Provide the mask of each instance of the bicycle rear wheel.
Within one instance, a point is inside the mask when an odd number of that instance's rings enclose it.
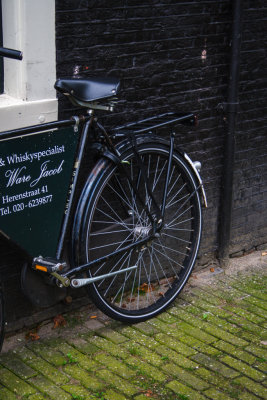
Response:
[[[201,232],[201,206],[194,174],[191,168],[180,154],[175,151],[173,155],[163,226],[158,237],[140,250],[134,249],[126,251],[95,267],[90,270],[91,277],[107,274],[133,266],[138,268],[114,276],[106,277],[88,286],[89,294],[96,305],[105,313],[115,319],[128,322],[137,322],[153,317],[167,307],[176,297],[182,289],[188,278],[194,265],[199,247]],[[148,236],[151,231],[151,223],[142,204],[134,192],[126,177],[119,173],[118,167],[106,160],[101,160],[96,167],[97,174],[93,174],[86,185],[90,188],[87,198],[81,197],[82,206],[78,212],[79,235],[77,239],[79,263],[88,262],[115,251]],[[161,206],[170,148],[160,139],[148,137],[138,144],[138,150],[153,194],[159,206]],[[123,155],[124,164],[149,210],[153,213],[153,204],[148,194],[146,183],[142,176],[132,148],[128,148]]]

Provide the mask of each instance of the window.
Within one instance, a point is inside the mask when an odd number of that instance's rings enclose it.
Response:
[[[4,92],[0,97],[0,110],[1,130],[7,130],[40,123],[53,121],[57,119],[57,103],[56,94],[53,86],[56,78],[55,30],[55,0],[2,0],[2,14],[3,46],[23,51],[23,61],[4,59]]]

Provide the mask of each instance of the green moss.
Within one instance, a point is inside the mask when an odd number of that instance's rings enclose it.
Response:
[[[116,357],[119,357],[123,359],[127,357],[127,355],[121,345],[122,344],[116,344],[108,340],[103,337],[97,336],[93,336],[93,337],[89,339],[92,344],[96,346],[101,350],[106,351],[112,355]]]
[[[7,389],[3,387],[0,387],[0,399],[7,400],[17,400],[17,396]]]
[[[126,395],[131,396],[135,394],[139,391],[139,388],[137,387],[127,380],[120,377],[110,371],[109,372],[107,369],[103,369],[96,372],[97,375],[101,380],[105,382],[109,385]]]
[[[82,369],[79,366],[72,364],[68,365],[67,364],[64,368],[65,373],[66,373],[73,378],[79,381],[82,385],[88,389],[93,390],[98,390],[102,388],[103,388],[103,382],[102,382],[87,372]]]
[[[181,396],[187,396],[183,398],[185,398],[194,400],[196,399],[200,400],[204,400],[206,398],[203,396],[198,392],[179,382],[180,381],[173,381],[167,383],[166,387],[167,387],[171,390],[177,395],[180,396],[180,400],[181,398]]]
[[[145,361],[139,359],[135,357],[132,357],[127,359],[127,363],[133,367],[136,367],[138,372],[145,377],[147,377],[154,380],[155,381],[160,382],[164,382],[167,378],[167,376],[157,368],[149,364]]]
[[[32,360],[28,362],[31,367],[35,369],[50,380],[56,384],[61,384],[69,382],[69,378],[60,371],[44,360],[40,358]]]
[[[19,357],[15,357],[15,355],[7,353],[0,356],[0,363],[4,366],[6,367],[17,375],[22,379],[27,379],[36,375],[37,375],[37,372],[18,358]]]
[[[139,356],[141,359],[145,360],[150,364],[155,365],[153,366],[158,366],[162,364],[162,357],[159,356],[156,352],[146,348],[146,347],[132,341],[128,342],[127,342],[122,345],[131,355]],[[127,355],[127,353],[125,350],[125,354]],[[127,356],[126,359],[127,361]]]
[[[238,383],[240,385],[245,388],[249,391],[253,393],[257,396],[264,398],[266,397],[266,388],[252,380],[246,377],[239,377],[234,380],[234,382]]]
[[[227,378],[233,378],[239,375],[239,372],[238,372],[231,368],[225,366],[225,365],[218,361],[213,358],[207,356],[203,354],[200,353],[192,357],[193,359],[194,360],[205,366],[205,367],[211,369],[214,373],[214,371],[217,372],[223,376]]]
[[[63,385],[62,388],[64,390],[72,396],[72,399],[79,400],[92,400],[93,398],[93,396],[87,392],[89,391],[84,388],[84,387],[80,385],[69,384],[67,385]]]
[[[180,354],[179,354],[173,350],[169,349],[168,347],[164,345],[161,345],[156,348],[156,352],[162,356],[164,357],[168,357],[169,359],[170,360],[176,364],[185,368],[190,368],[194,369],[198,367],[198,364],[190,359],[191,358],[186,358],[186,357]]]
[[[182,343],[174,338],[170,336],[168,336],[162,333],[160,333],[155,336],[155,337],[157,341],[178,352],[179,353],[184,355],[188,357],[193,355],[197,353],[197,351],[186,345],[187,344]]]
[[[54,384],[43,376],[39,376],[31,378],[27,381],[33,386],[37,388],[39,392],[46,395],[53,400],[71,400],[71,395],[67,393],[55,384]]]
[[[100,363],[104,365],[109,369],[115,373],[116,373],[122,377],[128,379],[130,379],[136,375],[135,371],[134,371],[128,367],[125,363],[109,355],[105,354],[99,354],[95,356],[95,360]]]
[[[105,328],[98,331],[98,333],[99,335],[104,337],[104,338],[108,339],[112,342],[116,344],[125,343],[123,342],[128,341],[128,338],[124,336],[115,330],[109,328]]]
[[[162,367],[162,369],[164,372],[172,377],[174,377],[178,378],[179,382],[182,382],[199,391],[205,390],[205,389],[209,388],[209,384],[203,380],[197,377],[190,372],[182,368],[177,366],[174,364],[167,364]]]
[[[0,368],[0,382],[7,388],[12,392],[18,395],[24,396],[32,394],[36,392],[36,390],[31,386],[27,383],[25,382],[16,375],[4,368]]]
[[[37,342],[39,343],[29,344],[28,346],[34,353],[40,356],[45,360],[55,366],[59,366],[64,365],[65,361],[66,361],[64,356],[58,351],[44,344]]]
[[[112,390],[107,390],[104,394],[104,396],[103,397],[99,397],[99,399],[108,400],[127,400],[127,398],[125,396],[118,393]]]
[[[261,381],[266,377],[263,373],[258,371],[254,368],[241,361],[229,356],[226,356],[221,359],[221,361],[233,368],[237,370],[244,375],[245,375],[251,378],[256,381]]]
[[[249,364],[253,364],[254,363],[256,359],[255,356],[254,356],[243,350],[239,348],[237,348],[229,343],[226,342],[222,340],[220,340],[214,344],[214,346],[222,351],[231,355],[238,359],[239,359]]]

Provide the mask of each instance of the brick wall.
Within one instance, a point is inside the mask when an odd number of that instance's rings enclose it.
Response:
[[[267,235],[267,156],[266,115],[267,108],[266,95],[266,48],[264,42],[266,35],[266,27],[263,23],[264,13],[264,2],[245,1],[243,17],[243,30],[241,54],[240,83],[240,108],[236,136],[236,155],[234,189],[234,203],[231,252],[248,251],[256,247],[261,247],[266,249]]]
[[[204,212],[205,221],[209,221],[209,228],[204,230],[201,253],[213,253],[217,247],[217,225],[220,188],[223,136],[222,116],[216,111],[217,104],[223,101],[227,87],[229,47],[229,19],[230,13],[228,1],[195,1],[191,2],[151,1],[147,2],[141,1],[81,1],[78,8],[76,2],[57,0],[57,66],[58,76],[70,76],[78,72],[82,76],[116,75],[122,79],[123,89],[120,96],[121,100],[114,115],[103,118],[110,125],[136,119],[156,113],[171,110],[194,111],[200,115],[200,128],[191,130],[181,126],[178,141],[193,159],[199,159],[203,164],[203,172],[210,208]],[[62,116],[69,115],[70,110],[67,102],[63,100],[60,107]]]
[[[205,185],[209,207],[204,212],[204,222],[202,243],[200,251],[200,265],[215,256],[218,248],[218,220],[220,209],[221,181],[223,170],[224,139],[226,131],[224,116],[218,105],[226,100],[228,88],[231,20],[231,0],[203,0],[193,1],[161,0],[79,0],[56,0],[57,77],[83,76],[116,76],[121,78],[123,85],[118,106],[113,114],[103,115],[102,122],[108,126],[116,125],[166,111],[192,111],[199,115],[199,128],[180,127],[177,142],[193,159],[202,161],[202,175]],[[230,252],[239,254],[267,243],[267,209],[266,204],[267,170],[266,165],[267,141],[264,130],[266,103],[264,88],[264,63],[266,56],[264,45],[264,1],[244,0],[243,35],[241,54],[240,109],[237,126],[236,141],[236,157],[234,175],[234,202],[232,235]],[[19,258],[11,250],[8,255],[11,259],[12,268],[6,263],[11,279],[8,302],[14,320],[20,315],[30,315],[35,311],[19,291]],[[66,99],[60,98],[60,117],[68,117],[77,112]],[[16,305],[11,298],[16,291]]]

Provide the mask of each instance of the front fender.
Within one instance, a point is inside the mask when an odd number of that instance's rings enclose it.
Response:
[[[201,189],[204,206],[207,208],[207,200],[206,195],[201,177],[200,176],[199,171],[201,167],[201,164],[198,162],[193,162],[189,156],[185,153],[183,155],[185,159],[190,165],[195,174],[196,177]]]

